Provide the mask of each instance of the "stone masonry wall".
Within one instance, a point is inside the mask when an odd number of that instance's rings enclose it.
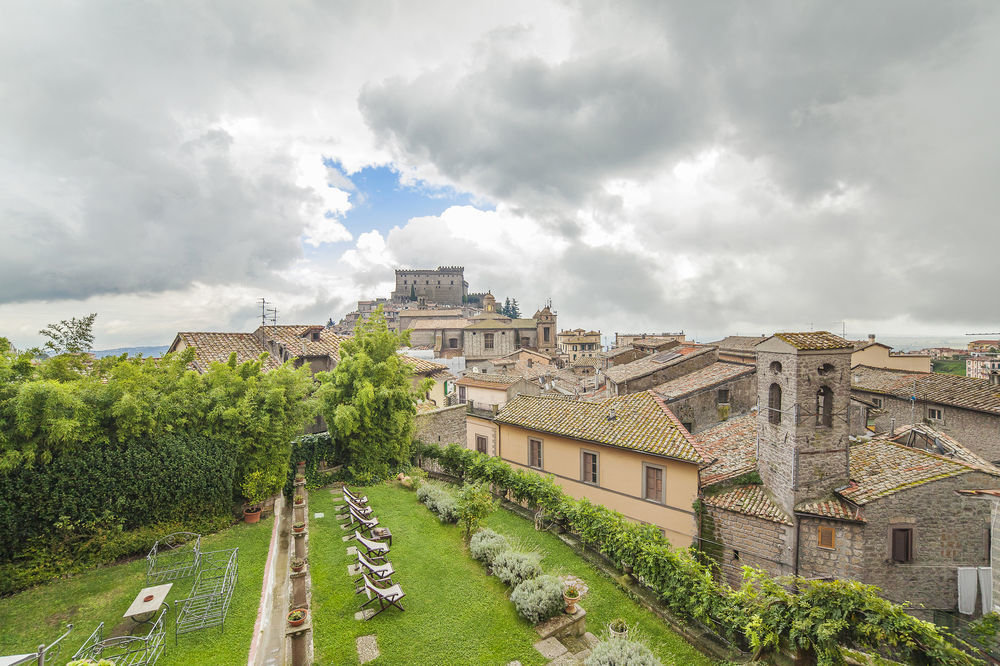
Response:
[[[666,403],[670,409],[682,423],[691,424],[691,433],[697,433],[712,427],[725,420],[748,413],[751,408],[757,404],[757,384],[755,376],[751,374],[698,392],[680,399]],[[718,404],[718,393],[720,389],[728,389],[730,394],[728,406]]]
[[[412,293],[417,297],[425,297],[428,301],[440,304],[462,305],[466,290],[464,286],[464,269],[460,267],[443,267],[439,269],[429,269],[396,270],[396,285],[391,296],[394,302],[409,301]]]
[[[722,546],[719,563],[723,581],[734,587],[742,585],[742,566],[746,565],[762,569],[772,577],[792,574],[794,570],[793,549],[794,527],[705,505],[706,515],[702,517],[702,539],[712,539],[715,543],[703,543],[703,548],[710,552]],[[711,521],[711,529],[707,529],[706,519]]]
[[[799,521],[799,574],[806,578],[861,579],[864,571],[864,540],[865,528],[864,524],[800,516]],[[819,526],[834,528],[834,548],[830,549],[819,547]]]
[[[929,404],[919,400],[911,411],[911,401],[889,396],[859,391],[855,391],[858,396],[866,400],[881,399],[885,415],[878,418],[874,424],[877,433],[887,432],[890,428],[893,418],[897,428],[914,422],[923,423],[928,417],[927,407],[932,406],[943,410],[943,420],[926,420],[930,426],[952,437],[975,453],[989,461],[1000,461],[1000,416],[944,405]]]
[[[459,404],[426,412],[418,413],[414,420],[414,438],[426,444],[439,444],[443,446],[453,443],[464,445],[466,438],[466,404]]]
[[[879,586],[887,598],[895,602],[910,601],[915,606],[922,605],[928,609],[953,610],[957,608],[957,566],[988,566],[990,562],[987,535],[991,514],[990,502],[957,494],[955,490],[995,487],[998,479],[985,473],[973,472],[921,485],[872,502],[865,507],[866,526],[863,582]],[[892,527],[913,527],[913,562],[904,564],[891,561],[890,531]]]
[[[684,360],[676,364],[667,366],[648,375],[633,379],[626,380],[616,385],[617,395],[632,394],[647,390],[656,386],[717,362],[717,351],[710,351]]]

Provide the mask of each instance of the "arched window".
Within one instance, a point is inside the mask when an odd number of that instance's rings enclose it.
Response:
[[[769,392],[768,406],[769,412],[768,419],[771,424],[777,425],[781,423],[782,393],[781,388],[777,383],[773,383],[770,387]]]
[[[782,369],[781,363],[777,361],[773,361],[770,365],[770,371],[776,374],[781,373]]]
[[[823,386],[817,391],[816,406],[816,425],[827,427],[831,427],[833,419],[833,391],[827,386]]]

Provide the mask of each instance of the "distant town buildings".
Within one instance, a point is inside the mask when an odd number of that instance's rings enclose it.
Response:
[[[571,330],[560,331],[557,336],[558,353],[570,362],[580,359],[598,356],[602,350],[601,343],[601,331],[588,331],[579,328]]]
[[[461,306],[467,301],[468,284],[464,279],[464,266],[441,266],[436,269],[396,269],[395,273],[396,283],[390,299],[397,304],[424,298],[429,302],[441,305]]]

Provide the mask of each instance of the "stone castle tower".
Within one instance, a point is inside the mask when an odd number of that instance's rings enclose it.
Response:
[[[833,334],[821,332],[777,333],[757,345],[758,413],[758,470],[765,485],[788,514],[792,515],[795,506],[805,500],[819,498],[846,484],[849,476],[849,434],[848,419],[852,344]]]
[[[544,308],[536,312],[533,318],[536,320],[537,342],[537,348],[540,352],[548,354],[555,354],[557,350],[556,340],[557,324],[557,319],[556,314],[551,311],[551,307],[547,304]]]

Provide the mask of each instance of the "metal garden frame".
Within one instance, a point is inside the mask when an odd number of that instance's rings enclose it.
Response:
[[[154,544],[147,556],[148,563],[146,577],[146,584],[166,582],[193,575],[197,572],[201,556],[200,547],[200,541],[201,535],[188,532],[178,532],[163,537]]]
[[[175,601],[177,616],[175,627],[175,645],[179,634],[191,632],[210,627],[219,626],[224,632],[224,622],[238,578],[238,548],[224,550],[204,552],[201,559],[201,566],[189,597]]]
[[[90,659],[95,661],[106,659],[113,661],[116,666],[152,666],[165,651],[165,618],[168,608],[163,607],[147,636],[120,636],[103,639],[104,622],[102,622],[72,658],[75,659]]]

